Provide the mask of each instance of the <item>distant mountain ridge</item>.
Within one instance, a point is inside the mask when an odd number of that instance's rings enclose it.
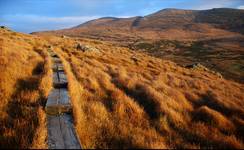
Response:
[[[217,37],[232,36],[240,34],[244,34],[244,10],[225,8],[216,8],[218,9],[202,10],[193,10],[171,9],[164,9],[152,14],[145,16],[140,16],[128,18],[124,18],[106,17],[93,20],[87,22],[69,29],[60,30],[34,33],[35,34],[50,34],[63,35],[104,39],[132,39],[136,38],[149,39],[196,39]]]

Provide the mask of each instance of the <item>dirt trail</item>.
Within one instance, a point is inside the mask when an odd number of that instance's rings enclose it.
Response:
[[[55,52],[50,48],[48,51],[52,58],[53,64],[53,89],[49,94],[45,109],[47,114],[47,118],[48,138],[48,147],[51,149],[81,149],[81,146],[77,137],[75,129],[74,130],[73,119],[71,113],[72,111],[72,107],[70,103],[70,99],[67,87],[68,84],[66,75],[65,74],[63,65],[61,60]]]

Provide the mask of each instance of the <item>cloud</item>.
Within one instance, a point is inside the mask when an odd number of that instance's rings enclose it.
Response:
[[[13,29],[22,32],[30,32],[44,30],[55,30],[59,29],[72,27],[80,24],[90,20],[99,18],[102,16],[76,16],[56,17],[43,16],[35,15],[27,15],[18,14],[14,15],[5,15],[1,17],[1,24],[4,25],[8,26]]]
[[[47,22],[52,23],[71,23],[69,24],[80,23],[93,19],[99,18],[101,16],[75,16],[57,17],[42,16],[36,15],[24,15],[19,14],[15,15],[6,15],[3,17],[5,21],[6,20],[10,20],[15,21],[13,20],[27,22],[39,23],[43,23]]]
[[[48,30],[55,30],[73,27],[88,21],[99,18],[104,17],[102,16],[75,16],[55,17],[43,16],[35,15],[17,14],[15,15],[5,15],[0,18],[1,25],[4,25],[9,27],[15,30],[16,31],[29,33],[30,32]],[[131,16],[129,16],[114,16],[116,17],[127,18]]]
[[[242,6],[236,7],[239,9],[244,9],[244,5],[240,5]]]
[[[242,0],[234,0],[236,1],[230,0],[198,0],[190,2],[189,0],[182,3],[184,4],[183,6],[184,8],[184,5],[190,9],[202,10],[216,8],[229,8],[233,7],[232,8],[236,7],[236,5],[240,4],[244,4],[244,1]]]

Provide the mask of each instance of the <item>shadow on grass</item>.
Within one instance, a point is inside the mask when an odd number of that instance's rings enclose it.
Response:
[[[16,89],[12,96],[12,100],[6,105],[8,117],[0,121],[1,126],[0,127],[0,148],[28,148],[32,143],[34,135],[39,124],[38,119],[38,109],[42,104],[43,98],[39,90],[39,84],[41,77],[42,72],[43,74],[43,63],[38,63],[36,67],[33,70],[33,74],[30,78],[22,79],[18,80],[16,84]],[[38,95],[31,97],[24,101],[18,99],[21,97],[20,95],[26,92],[30,93],[35,91],[39,91]],[[30,98],[37,97],[37,100],[33,102]]]
[[[161,115],[155,110],[157,110],[157,106],[158,106],[156,102],[150,97],[151,96],[147,94],[141,85],[136,85],[134,89],[129,89],[128,87],[124,86],[121,84],[115,79],[116,80],[112,80],[113,84],[118,88],[122,90],[130,97],[136,101],[139,105],[143,107],[145,111],[152,120],[155,119],[156,119]]]

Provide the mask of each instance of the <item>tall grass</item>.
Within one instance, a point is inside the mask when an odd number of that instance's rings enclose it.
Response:
[[[42,108],[48,91],[51,87],[49,83],[49,75],[50,65],[48,61],[47,54],[42,50],[44,42],[35,38],[17,33],[13,36],[11,33],[4,30],[0,30],[0,37],[2,41],[1,47],[0,84],[0,97],[1,101],[0,108],[0,125],[0,148],[46,148],[46,137],[45,114]]]
[[[74,109],[74,117],[81,144],[86,148],[195,148],[243,148],[243,135],[238,133],[244,130],[241,126],[243,121],[243,85],[220,78],[215,74],[201,70],[191,70],[180,67],[169,61],[165,61],[151,57],[139,52],[136,53],[125,48],[115,46],[110,44],[87,40],[80,40],[81,43],[96,47],[101,52],[82,52],[75,49],[75,42],[71,39],[61,39],[57,38],[52,41],[58,43],[56,50],[63,57],[69,81],[69,88]]]
[[[182,68],[171,62],[152,57],[140,52],[135,52],[123,47],[118,47],[112,44],[86,39],[61,38],[50,36],[40,37],[18,34],[13,35],[1,30],[0,42],[1,46],[0,61],[0,115],[1,122],[0,133],[0,146],[12,148],[46,148],[45,138],[46,140],[45,114],[42,108],[51,87],[51,63],[45,45],[51,45],[63,61],[68,80],[69,93],[72,101],[74,121],[76,130],[83,148],[243,148],[244,104],[243,85],[235,82],[226,80],[208,71]],[[76,49],[77,42],[97,48],[100,52],[83,52]]]

